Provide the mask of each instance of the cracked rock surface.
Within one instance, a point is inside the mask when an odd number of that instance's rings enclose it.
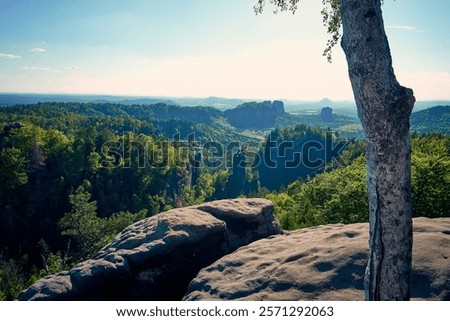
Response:
[[[270,301],[293,300],[364,300],[363,278],[367,262],[369,228],[367,223],[345,225],[327,225],[303,229],[257,241],[241,248],[201,270],[190,284],[184,300],[266,300]],[[412,284],[412,300],[450,300],[450,218],[429,219],[416,217],[413,221],[414,232]]]
[[[259,239],[282,233],[279,223],[273,216],[273,203],[263,199],[234,199],[216,201],[195,206],[171,210],[140,221],[124,229],[113,241],[98,252],[89,260],[80,263],[72,269],[41,279],[20,294],[19,300],[180,300],[186,292],[187,286],[199,271],[225,255],[241,247]]]

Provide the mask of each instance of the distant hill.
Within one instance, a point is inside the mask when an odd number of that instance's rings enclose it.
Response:
[[[230,109],[245,103],[245,100],[229,98],[211,96],[206,98],[171,98],[175,103],[185,106],[205,106],[212,107],[223,110]]]
[[[144,98],[134,99],[130,98],[132,99],[127,99],[115,101],[107,100],[108,99],[100,100],[95,100],[91,102],[96,103],[104,103],[113,102],[118,104],[129,105],[146,105],[159,104],[161,103],[169,105],[178,105],[174,101],[170,100],[154,98]]]
[[[134,104],[146,105],[162,103],[173,105],[212,107],[223,110],[229,109],[245,103],[245,100],[239,99],[209,96],[205,98],[177,97],[154,97],[132,96],[97,95],[57,94],[30,94],[8,93],[0,93],[0,106],[5,106],[22,104],[35,104],[41,102],[50,102],[67,103],[71,102],[86,103],[115,103],[127,105],[136,105]]]
[[[80,95],[72,94],[74,95],[62,94],[28,94],[0,93],[0,106],[25,105],[48,102],[65,103],[116,103],[125,105],[142,104],[150,104],[165,103],[169,105],[177,105],[177,103],[171,100],[165,98],[151,97],[148,98],[144,97],[120,96],[104,95]]]
[[[344,109],[337,108],[336,113],[333,111],[334,122],[324,122],[320,117],[320,109],[311,109],[309,110],[301,110],[290,115],[293,116],[289,119],[285,117],[278,119],[278,125],[285,126],[291,126],[295,123],[301,123],[312,127],[329,128],[338,132],[341,137],[352,137],[363,138],[363,133],[360,121],[357,116],[346,113]],[[425,134],[431,132],[437,132],[445,134],[450,134],[450,105],[445,106],[441,105],[421,110],[416,106],[419,110],[412,113],[411,118],[411,132],[416,132],[420,134]],[[424,107],[424,104],[419,105]]]
[[[347,109],[352,110],[356,115],[356,106],[354,102],[350,101],[333,101],[327,98],[323,98],[322,100],[318,101],[285,101],[285,106],[286,112],[295,112],[309,110],[320,110],[324,107],[330,107],[334,109]]]
[[[295,112],[310,110],[319,110],[322,108],[327,106],[332,108],[335,110],[339,110],[339,114],[350,116],[356,116],[356,105],[354,101],[334,101],[324,97],[321,101],[293,101],[283,100],[285,104],[285,108],[286,112]],[[430,100],[428,101],[416,101],[414,108],[414,112],[419,111],[436,106],[443,106],[450,105],[450,100]]]
[[[439,132],[445,134],[450,134],[450,106],[438,106],[430,108],[424,110],[412,113],[411,118],[411,132],[416,132],[422,134],[432,132]]]
[[[429,101],[417,101],[414,106],[414,112],[415,112],[430,108],[437,106],[446,106],[450,105],[450,101],[448,100],[431,100]]]

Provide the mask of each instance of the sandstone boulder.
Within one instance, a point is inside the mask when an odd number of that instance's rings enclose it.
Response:
[[[82,262],[69,271],[62,272],[42,279],[20,294],[19,300],[180,300],[186,292],[187,286],[199,270],[211,264],[221,257],[251,242],[282,232],[278,222],[274,217],[272,203],[263,199],[237,199],[217,201],[191,207],[171,210],[140,221],[126,228],[111,242],[89,260]]]
[[[258,241],[239,249],[235,252],[224,257],[205,269],[201,270],[197,276],[190,284],[185,300],[358,300],[364,300],[363,280],[368,251],[368,224],[362,223],[349,225],[329,225],[304,229]],[[450,218],[433,219],[417,218],[414,223],[413,271],[412,280],[412,299],[443,300],[450,300]]]

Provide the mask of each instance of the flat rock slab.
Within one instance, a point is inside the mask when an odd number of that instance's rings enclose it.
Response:
[[[200,271],[196,278],[191,282],[185,300],[359,300],[364,300],[363,280],[368,254],[368,223],[347,225],[328,225],[298,230],[288,234],[275,236],[252,243],[222,258],[210,266]],[[412,283],[412,299],[443,300],[450,300],[450,218],[431,219],[423,218],[415,218],[414,224],[413,268]]]
[[[186,292],[187,286],[200,269],[209,265],[218,259],[242,246],[254,241],[276,234],[282,233],[279,223],[273,216],[273,203],[263,199],[237,199],[211,202],[196,206],[171,210],[140,221],[126,228],[109,244],[88,260],[80,263],[72,269],[41,279],[20,294],[19,300],[180,300]]]

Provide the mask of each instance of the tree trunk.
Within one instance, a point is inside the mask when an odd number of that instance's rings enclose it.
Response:
[[[340,6],[343,29],[342,46],[346,56],[349,74],[355,99],[367,142],[367,182],[369,198],[370,223],[369,258],[365,279],[366,300],[410,300],[410,290],[412,247],[412,216],[409,132],[409,119],[415,100],[411,89],[400,86],[394,74],[389,45],[384,29],[380,0],[340,0]]]

